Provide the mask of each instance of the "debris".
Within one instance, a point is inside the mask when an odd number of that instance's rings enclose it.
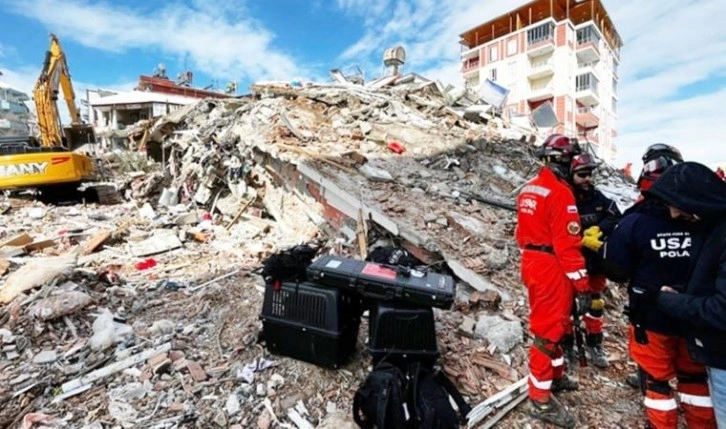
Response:
[[[50,415],[39,413],[28,413],[23,416],[22,423],[20,429],[32,429],[35,424],[43,424],[37,429],[51,429],[54,427],[65,426]]]
[[[235,393],[231,393],[228,398],[225,405],[228,416],[233,416],[237,414],[240,410],[240,402]]]
[[[188,369],[192,377],[195,381],[199,382],[203,381],[207,379],[207,375],[200,364],[196,362],[189,362],[187,365],[187,369]]]
[[[515,345],[521,343],[524,335],[522,326],[519,321],[507,321],[498,316],[491,316],[483,315],[478,318],[475,330],[475,337],[484,338],[491,344],[496,345],[498,349],[505,353],[509,352]]]
[[[89,239],[85,245],[82,255],[87,255],[93,252],[100,246],[104,244],[111,236],[111,232],[106,230],[102,230]]]
[[[90,304],[93,299],[85,293],[77,291],[68,291],[59,293],[48,298],[38,301],[31,310],[30,314],[44,321],[52,320],[61,317],[72,314],[76,312]]]
[[[464,316],[463,320],[461,324],[458,329],[459,333],[467,337],[472,338],[474,337],[474,331],[476,324],[476,320],[468,316]]]
[[[167,352],[171,349],[171,343],[166,343],[153,349],[148,349],[144,351],[100,369],[91,372],[79,378],[63,383],[61,389],[65,394],[72,390],[91,384],[96,381],[135,365],[145,361],[157,355]]]
[[[527,393],[527,383],[528,377],[525,377],[482,402],[474,407],[467,416],[468,420],[467,427],[472,428],[476,427],[486,417],[493,412],[501,409],[511,403],[517,404],[523,400]],[[502,417],[498,417],[490,426],[488,422],[486,427],[491,427]]]
[[[103,309],[96,319],[93,323],[93,335],[90,340],[90,345],[93,350],[101,351],[122,340],[133,333],[133,329],[129,326],[115,321],[112,313],[107,309]]]
[[[510,350],[473,334],[472,322],[484,314],[522,325],[527,323],[526,293],[519,280],[519,254],[512,236],[516,225],[513,196],[541,165],[532,155],[532,142],[541,138],[529,129],[522,132],[465,88],[447,88],[413,74],[387,77],[365,85],[362,76],[338,75],[340,84],[257,83],[250,97],[203,100],[161,117],[130,125],[112,139],[133,149],[105,153],[102,167],[126,201],[102,207],[94,203],[51,206],[0,195],[0,206],[8,207],[0,233],[7,244],[0,252],[8,263],[3,283],[33,261],[46,262],[49,255],[80,255],[71,271],[25,291],[26,295],[0,307],[0,389],[0,427],[36,410],[62,417],[67,427],[211,427],[215,426],[279,428],[315,426],[350,427],[351,387],[361,381],[371,363],[365,350],[343,369],[327,371],[283,357],[270,362],[257,343],[262,289],[257,271],[265,256],[295,244],[317,242],[323,252],[362,257],[380,240],[404,248],[416,258],[417,268],[454,273],[459,298],[451,310],[435,312],[441,367],[471,402],[481,401],[527,372],[527,346],[519,338]],[[597,376],[579,377],[584,387],[575,399],[563,393],[563,402],[577,401],[578,420],[604,421],[606,426],[636,427],[638,393],[618,388],[619,375],[627,371],[627,325],[615,318],[606,325],[605,347],[619,359]],[[603,166],[596,179],[624,208],[636,196],[617,173]],[[516,409],[498,423],[504,427],[526,427],[528,416]],[[41,351],[56,351],[54,364],[33,364],[33,358]],[[600,403],[617,412],[617,423],[599,412]],[[86,304],[71,305],[70,294],[85,294]],[[161,343],[169,346],[151,356],[137,357]],[[27,213],[36,206],[44,211],[42,219],[32,219]],[[74,382],[53,399],[53,386]],[[136,150],[141,142],[158,163]],[[504,410],[504,405],[489,414],[490,420]],[[394,141],[400,145],[398,155],[388,145]]]
[[[6,304],[13,300],[16,296],[26,291],[43,285],[70,273],[76,265],[77,259],[76,255],[58,257],[40,258],[32,260],[22,267],[8,276],[0,291],[0,303]]]
[[[0,276],[2,276],[6,273],[10,266],[10,262],[8,260],[1,258],[0,259]]]
[[[314,429],[314,426],[311,424],[294,409],[289,409],[287,412],[288,416],[293,422],[297,428],[302,429]]]
[[[33,240],[27,233],[23,232],[8,239],[0,243],[0,248],[8,247],[13,246],[24,246],[33,242]]]
[[[131,253],[136,257],[141,257],[158,254],[182,247],[182,243],[174,233],[164,230],[159,230],[155,235],[148,239],[140,242],[131,244]]]
[[[33,356],[33,363],[40,365],[55,362],[57,358],[57,353],[53,350],[45,350]]]

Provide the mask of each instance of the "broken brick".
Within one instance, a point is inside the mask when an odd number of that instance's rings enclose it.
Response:
[[[188,362],[187,368],[191,375],[194,380],[199,382],[207,380],[207,374],[199,363],[195,362]]]

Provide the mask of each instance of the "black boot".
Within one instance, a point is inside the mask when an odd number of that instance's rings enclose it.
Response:
[[[551,391],[554,393],[564,391],[571,391],[578,390],[579,384],[577,381],[572,379],[565,374],[560,378],[553,380]]]
[[[560,343],[565,361],[567,371],[573,371],[578,366],[579,360],[578,355],[574,347],[574,335],[565,335],[562,339]]]
[[[597,334],[588,334],[586,338],[587,348],[588,353],[590,362],[595,366],[602,369],[607,368],[609,365],[606,355],[602,347],[602,342],[603,336],[601,332]]]
[[[631,387],[634,388],[639,389],[640,387],[640,380],[639,375],[637,372],[630,374],[626,377],[626,384]]]
[[[576,421],[573,415],[568,412],[553,396],[548,402],[541,403],[530,399],[528,414],[532,417],[555,425],[559,427],[570,429],[574,428]]]

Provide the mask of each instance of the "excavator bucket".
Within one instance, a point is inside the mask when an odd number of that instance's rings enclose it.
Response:
[[[64,128],[64,132],[68,149],[72,151],[86,144],[96,144],[96,136],[93,127],[89,126],[83,126],[81,127],[70,127]]]

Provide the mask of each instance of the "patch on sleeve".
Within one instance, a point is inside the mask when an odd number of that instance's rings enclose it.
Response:
[[[567,213],[574,214],[578,213],[578,210],[576,205],[568,205],[567,208]]]
[[[569,234],[574,235],[578,235],[580,232],[580,225],[577,221],[572,221],[567,224],[567,230]]]

